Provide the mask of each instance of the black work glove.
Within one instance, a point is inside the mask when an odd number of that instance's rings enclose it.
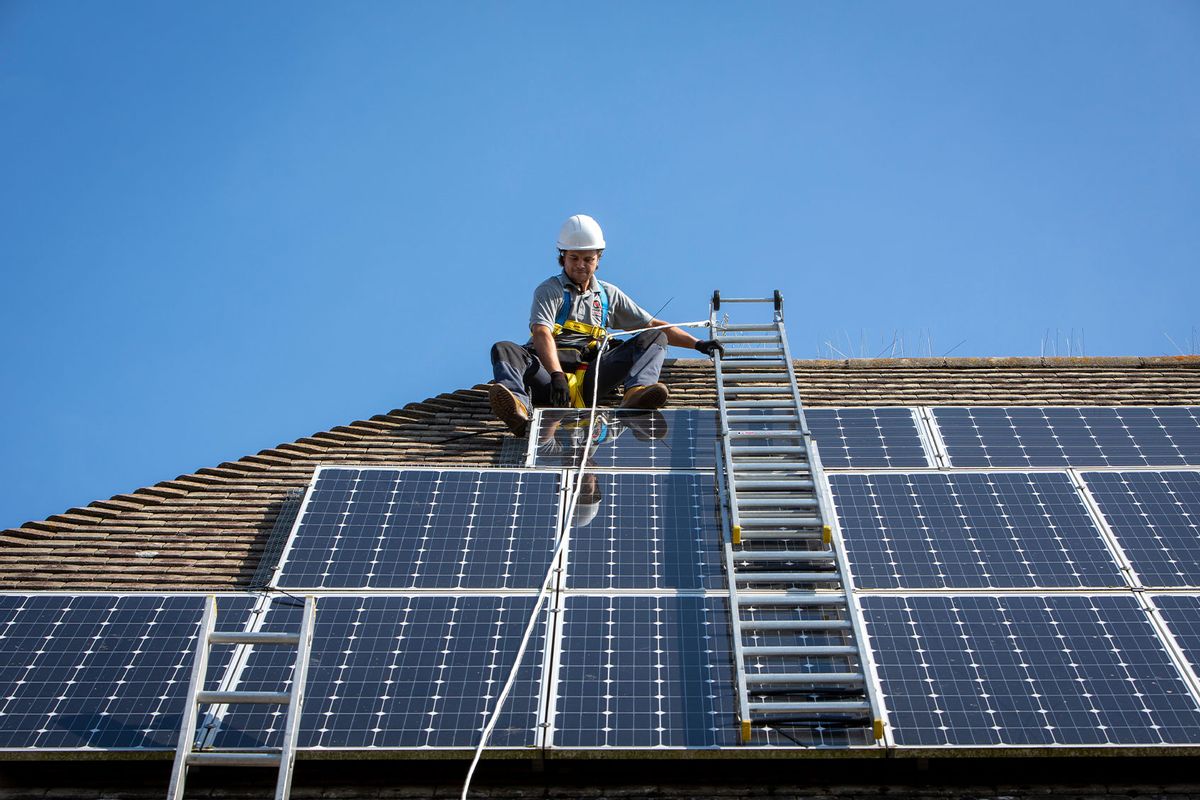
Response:
[[[718,353],[722,358],[724,355],[724,349],[722,344],[713,338],[709,340],[699,341],[693,346],[696,350],[709,357],[716,358]]]
[[[551,393],[550,395],[551,405],[557,407],[571,407],[569,387],[566,375],[560,371],[556,371],[551,374]]]

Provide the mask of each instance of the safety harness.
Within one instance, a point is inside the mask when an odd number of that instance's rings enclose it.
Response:
[[[556,338],[565,331],[580,334],[588,337],[589,341],[578,349],[580,353],[580,361],[575,371],[567,376],[570,398],[573,406],[577,408],[585,407],[582,391],[583,383],[592,355],[597,352],[600,343],[607,339],[609,335],[606,328],[609,314],[609,296],[602,283],[596,280],[601,306],[601,321],[599,326],[567,319],[573,307],[570,289],[564,286],[562,305],[556,317],[552,335]]]
[[[585,323],[567,319],[572,309],[572,302],[570,288],[564,287],[563,293],[563,303],[556,317],[552,335],[556,338],[565,331],[576,333],[588,336],[590,340],[588,344],[589,348],[599,341],[607,338],[608,334],[606,330],[609,312],[609,299],[608,294],[602,283],[595,280],[601,303],[601,321],[599,326],[595,326]]]

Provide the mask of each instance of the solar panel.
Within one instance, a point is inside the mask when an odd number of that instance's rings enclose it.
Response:
[[[1192,594],[1153,595],[1153,602],[1175,641],[1190,665],[1193,673],[1200,674],[1200,596]]]
[[[73,595],[0,595],[0,749],[175,749],[185,703],[204,598],[195,596]],[[232,648],[215,649],[209,675],[221,674]],[[221,609],[245,616],[251,600],[242,597],[223,602]]]
[[[506,679],[534,603],[534,597],[475,595],[329,596],[318,598],[311,663],[298,743],[301,748],[471,748],[477,743],[488,712]],[[545,648],[545,625],[535,632],[489,745],[503,748],[536,746]],[[216,747],[279,746],[284,718],[283,710],[236,707],[227,715],[213,741]],[[252,654],[240,676],[239,690],[284,691],[293,653],[259,646]],[[266,630],[293,630],[298,626],[300,606],[276,603],[267,619]]]
[[[871,468],[924,467],[930,466],[912,408],[852,408],[830,409],[807,409],[805,415],[811,432],[818,445],[823,466],[827,468]]]
[[[933,414],[953,467],[1113,466],[1175,466],[1200,465],[1200,407],[1117,407],[1113,408],[1019,407],[935,408]]]
[[[1063,473],[994,473],[833,474],[829,476],[847,556],[857,586],[864,589],[1093,588],[1125,588],[1127,582],[1069,477]]]
[[[998,746],[1175,745],[1200,743],[1200,708],[1137,600],[1129,593],[1118,595],[1024,596],[863,596],[862,605],[892,733],[897,746]]]
[[[722,598],[688,597],[593,596],[566,597],[561,655],[553,717],[553,746],[561,748],[706,748],[738,744],[727,604]]]
[[[715,449],[719,428],[715,411],[691,409],[645,411],[602,409],[598,414],[599,421],[594,427],[593,448],[589,456],[589,467],[608,468],[675,469],[707,469],[715,466]],[[537,423],[531,435],[534,449],[532,467],[576,467],[582,455],[588,432],[589,412],[563,409],[544,409],[537,416]]]
[[[554,472],[343,468],[324,468],[319,471],[283,560],[278,586],[292,590],[315,589],[526,589],[540,587],[554,549],[559,505],[559,475]]]
[[[1161,587],[1200,587],[1200,473],[1187,471],[1173,472],[1140,472],[1086,473],[1084,477],[1087,486],[1143,585]]]
[[[721,532],[713,476],[681,473],[656,474],[636,473],[602,474],[585,474],[585,491],[581,493],[569,544],[568,586],[577,589],[716,589],[725,586]]]

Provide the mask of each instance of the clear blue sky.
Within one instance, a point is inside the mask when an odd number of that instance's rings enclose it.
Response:
[[[0,471],[0,527],[17,524],[488,379],[490,342],[524,336],[531,287],[556,270],[552,240],[563,217],[584,211],[600,220],[611,243],[600,274],[672,320],[704,318],[713,287],[736,295],[782,288],[796,356],[879,354],[899,334],[909,355],[1039,355],[1056,329],[1059,353],[1155,355],[1191,350],[1200,317],[1200,2],[784,2],[738,3],[80,2],[0,1],[0,265],[3,269],[0,407],[5,423]]]

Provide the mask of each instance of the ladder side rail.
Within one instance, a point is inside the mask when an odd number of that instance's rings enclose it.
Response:
[[[818,446],[813,442],[810,457],[818,498],[822,504],[825,522],[830,530],[830,547],[837,555],[835,563],[845,597],[845,606],[859,654],[860,663],[859,667],[864,677],[864,686],[871,712],[872,733],[877,741],[883,739],[885,713],[882,708],[876,670],[852,575],[846,563],[844,544],[841,535],[840,526],[834,513],[831,487],[821,462]]]
[[[728,410],[724,394],[724,375],[721,358],[717,356],[714,360],[717,394],[717,401],[720,430],[720,444],[725,467],[728,492],[729,508],[732,540],[736,544],[740,543],[741,524],[737,501],[731,446],[731,436],[728,418]],[[711,313],[710,322],[715,323],[715,309]]]
[[[730,621],[738,705],[738,717],[741,740],[748,743],[751,739],[748,685],[746,680],[744,654],[740,623],[741,615],[733,552],[734,540],[740,541],[740,523],[737,509],[735,481],[731,451],[727,408],[724,392],[722,360],[719,355],[714,360],[718,412],[721,436],[720,443],[724,478],[721,502],[727,512],[722,515],[722,529],[729,598]],[[717,336],[717,320],[718,306],[714,292],[714,303],[710,304],[710,330],[713,336]]]
[[[300,629],[300,639],[293,668],[291,697],[286,716],[284,737],[282,741],[279,764],[279,773],[276,786],[275,800],[286,800],[290,795],[298,734],[302,711],[306,681],[311,652],[315,618],[315,599],[313,595],[307,595],[305,600]]]
[[[744,649],[741,628],[741,613],[739,593],[735,575],[735,564],[732,535],[728,516],[722,514],[722,527],[726,573],[729,595],[731,635],[733,640],[736,687],[738,691],[738,715],[740,726],[740,735],[744,744],[751,739],[748,684],[746,679]],[[727,466],[724,472],[726,479],[722,501],[731,516],[736,513],[732,482],[732,474]]]
[[[189,757],[192,751],[196,734],[198,707],[197,699],[206,678],[209,652],[209,637],[214,628],[216,609],[216,595],[208,595],[205,600],[205,605],[196,640],[196,648],[183,717],[167,796],[168,800],[182,800],[184,792]]]

